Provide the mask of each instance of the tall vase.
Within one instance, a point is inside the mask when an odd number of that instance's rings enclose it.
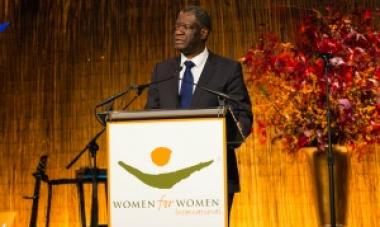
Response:
[[[327,159],[327,152],[320,151],[315,147],[310,147],[306,148],[302,148],[307,155],[310,166],[310,176],[312,177],[313,185],[313,192],[315,201],[317,204],[317,210],[320,226],[326,227],[331,226],[329,184],[329,177]],[[334,180],[335,192],[334,194],[335,204],[336,226],[341,227],[346,225],[347,202],[348,196],[349,169],[350,167],[350,158],[346,148],[342,146],[333,146],[334,166]]]

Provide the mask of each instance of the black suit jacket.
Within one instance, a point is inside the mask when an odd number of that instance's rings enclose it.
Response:
[[[248,136],[251,131],[253,119],[251,109],[251,104],[247,90],[244,83],[241,65],[240,63],[214,54],[210,52],[204,68],[202,72],[196,88],[192,97],[191,108],[197,109],[219,107],[219,102],[217,96],[201,89],[203,87],[225,93],[238,100],[238,102],[229,102],[229,103],[241,125],[244,135]],[[174,78],[154,84],[149,88],[146,109],[175,109],[179,108],[179,97],[178,93],[179,77],[180,57],[176,57],[160,63],[156,64],[152,76],[152,81],[160,81],[169,78]],[[239,180],[237,164],[234,148],[238,147],[243,141],[232,118],[227,115],[227,139],[229,143],[227,154],[227,165],[228,171],[229,193],[239,191]]]

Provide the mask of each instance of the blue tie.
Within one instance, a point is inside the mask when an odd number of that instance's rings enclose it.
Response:
[[[185,70],[184,75],[182,79],[180,94],[180,107],[182,108],[186,108],[190,107],[191,102],[193,93],[193,89],[194,79],[191,70],[191,68],[196,65],[191,61],[185,61],[184,63],[186,67]]]

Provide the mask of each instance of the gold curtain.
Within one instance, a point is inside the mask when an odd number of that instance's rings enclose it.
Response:
[[[292,41],[297,34],[298,22],[313,9],[321,9],[328,4],[336,4],[342,11],[351,10],[355,7],[374,9],[380,6],[379,0],[316,1],[312,0],[201,0],[197,1],[165,0],[76,0],[54,1],[32,0],[0,0],[0,23],[7,21],[11,24],[0,36],[0,167],[0,212],[16,211],[16,226],[27,226],[30,217],[31,201],[21,197],[33,194],[34,180],[32,175],[42,154],[49,155],[47,173],[50,179],[73,178],[78,168],[91,165],[87,152],[69,171],[65,167],[96,133],[101,128],[94,117],[94,106],[101,100],[121,90],[128,85],[148,82],[155,62],[177,55],[170,42],[176,15],[179,9],[188,4],[198,4],[207,9],[213,18],[213,29],[208,45],[211,51],[236,59],[244,55],[245,51],[256,42],[263,32],[276,32],[283,40]],[[270,144],[260,144],[252,134],[238,152],[239,166],[242,179],[242,191],[236,197],[232,215],[234,227],[273,226],[316,226],[315,204],[311,199],[311,182],[307,174],[305,157],[301,154],[295,158],[288,155],[277,146]],[[352,159],[351,178],[349,189],[349,199],[348,226],[380,226],[380,153],[378,148],[362,160]],[[71,185],[54,187],[50,226],[80,226],[80,220],[76,188]],[[42,184],[38,223],[40,227],[44,225],[46,208],[47,188]],[[104,136],[99,138],[98,166],[105,168],[107,156]],[[104,188],[100,186],[100,224],[107,221]],[[87,184],[85,189],[88,224],[91,189]],[[143,108],[146,93],[129,108],[135,110]],[[115,109],[121,108],[129,97],[124,97],[114,104]],[[250,94],[255,101],[255,94]]]

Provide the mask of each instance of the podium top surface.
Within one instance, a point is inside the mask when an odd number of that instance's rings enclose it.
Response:
[[[108,112],[104,112],[96,113],[99,117],[107,121],[131,120],[144,119],[165,119],[186,118],[190,118],[213,117],[224,117],[227,111],[223,108],[214,108],[212,109],[185,109],[165,110],[159,109],[161,110],[152,110],[136,111],[120,112],[116,111]]]

